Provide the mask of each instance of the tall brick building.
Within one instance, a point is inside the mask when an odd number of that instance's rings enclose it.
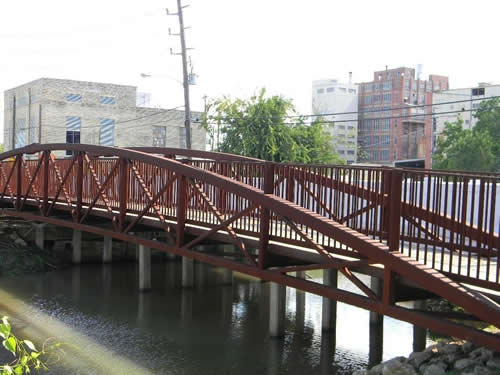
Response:
[[[32,143],[82,143],[121,147],[144,146],[173,147],[185,147],[184,111],[137,106],[137,92],[135,86],[130,86],[80,81],[42,78],[4,92],[4,150],[22,147]],[[201,117],[201,113],[193,112],[192,137],[192,148],[204,150],[206,143],[206,133],[196,120]]]
[[[444,76],[430,75],[428,80],[423,80],[415,76],[415,69],[402,67],[395,69],[388,69],[375,72],[373,81],[360,84],[358,106],[359,113],[358,138],[358,144],[360,151],[359,160],[363,161],[389,165],[425,166],[430,167],[431,158],[432,126],[432,106],[422,107],[421,105],[432,104],[433,91],[448,89],[448,78]]]

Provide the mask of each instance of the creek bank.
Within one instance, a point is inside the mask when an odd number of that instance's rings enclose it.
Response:
[[[481,347],[479,347],[469,342],[440,342],[427,348],[422,352],[412,352],[408,358],[402,357],[397,357],[377,365],[368,370],[358,370],[352,375],[441,375],[445,374],[452,375],[500,375],[500,353]]]
[[[64,265],[52,253],[51,249],[39,249],[30,238],[30,233],[32,227],[23,222],[12,220],[0,220],[0,276],[15,276],[37,272],[43,272],[59,268]]]

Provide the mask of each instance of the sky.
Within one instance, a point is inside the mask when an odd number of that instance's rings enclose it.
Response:
[[[271,94],[280,94],[293,100],[299,113],[311,113],[311,84],[313,79],[331,78],[348,81],[348,72],[353,71],[353,82],[371,81],[375,70],[423,64],[423,78],[430,74],[448,75],[452,88],[475,86],[479,82],[500,83],[500,50],[497,46],[500,2],[493,0],[432,0],[409,1],[401,0],[307,0],[183,0],[185,20],[187,45],[194,48],[190,53],[194,71],[198,75],[197,86],[191,86],[192,109],[203,110],[203,97],[216,98],[223,96],[248,97],[263,87]],[[152,105],[173,108],[183,104],[181,57],[170,55],[170,48],[179,53],[180,42],[178,37],[169,35],[168,29],[178,33],[178,18],[166,15],[165,8],[176,11],[176,0],[105,0],[68,1],[64,0],[17,0],[0,2],[0,92],[42,77],[95,81],[138,86],[138,90],[152,93]],[[0,103],[0,126],[3,126],[3,99]],[[150,78],[141,78],[140,73],[151,74]]]

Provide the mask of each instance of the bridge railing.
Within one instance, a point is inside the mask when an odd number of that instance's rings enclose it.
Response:
[[[442,272],[459,276],[466,280],[478,280],[499,285],[498,252],[500,248],[500,201],[497,197],[500,186],[500,176],[496,174],[482,174],[374,167],[280,164],[248,160],[218,160],[186,159],[185,163],[241,182],[260,190],[270,189],[268,192],[324,217],[331,219],[387,245],[391,251],[399,251]],[[176,178],[172,172],[138,161],[129,161],[125,179],[121,179],[116,158],[88,159],[83,169],[82,186],[82,203],[108,210],[119,210],[124,180],[126,184],[127,209],[132,212],[161,213],[165,218],[176,219],[177,213],[178,185],[171,181]],[[204,225],[218,224],[217,214],[226,217],[245,211],[232,225],[235,231],[255,235],[260,233],[261,208],[252,208],[248,201],[219,187],[198,180],[197,185],[187,184],[187,222]],[[269,239],[308,247],[320,246],[330,251],[353,256],[358,254],[335,238],[330,238],[312,230],[302,223],[295,229],[286,218],[270,213]],[[56,201],[73,205],[77,201],[78,183],[77,164],[74,159],[56,159],[49,160],[48,195]],[[21,194],[28,199],[38,199],[45,183],[37,170],[45,166],[39,159],[23,161],[21,172]],[[14,175],[4,193],[7,197],[17,195],[17,176],[20,167],[12,161],[3,162],[2,180],[6,180],[10,172]],[[156,205],[149,205],[151,197],[159,193]]]

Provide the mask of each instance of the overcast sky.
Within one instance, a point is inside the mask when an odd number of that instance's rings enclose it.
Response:
[[[432,73],[450,76],[451,87],[467,87],[482,81],[500,83],[500,51],[498,47],[500,2],[495,0],[431,0],[408,1],[398,0],[311,0],[305,1],[283,0],[191,0],[185,11],[185,23],[193,28],[187,31],[187,44],[196,49],[191,52],[195,73],[199,74],[198,85],[193,87],[191,94],[194,109],[203,110],[203,96],[248,96],[261,87],[266,87],[270,93],[278,93],[293,99],[300,113],[311,113],[311,80],[321,78],[338,78],[346,81],[351,70],[355,82],[371,80],[374,70],[423,64],[424,77]],[[153,104],[168,108],[183,105],[182,86],[176,81],[182,78],[180,56],[170,56],[169,48],[179,51],[179,37],[168,36],[168,28],[178,31],[177,17],[166,16],[165,7],[175,10],[176,0],[107,1],[18,0],[0,2],[0,92],[41,77],[73,79],[137,85],[140,91],[152,92]],[[3,99],[0,103],[0,122],[3,126]],[[152,74],[152,78],[140,79],[140,72]]]

